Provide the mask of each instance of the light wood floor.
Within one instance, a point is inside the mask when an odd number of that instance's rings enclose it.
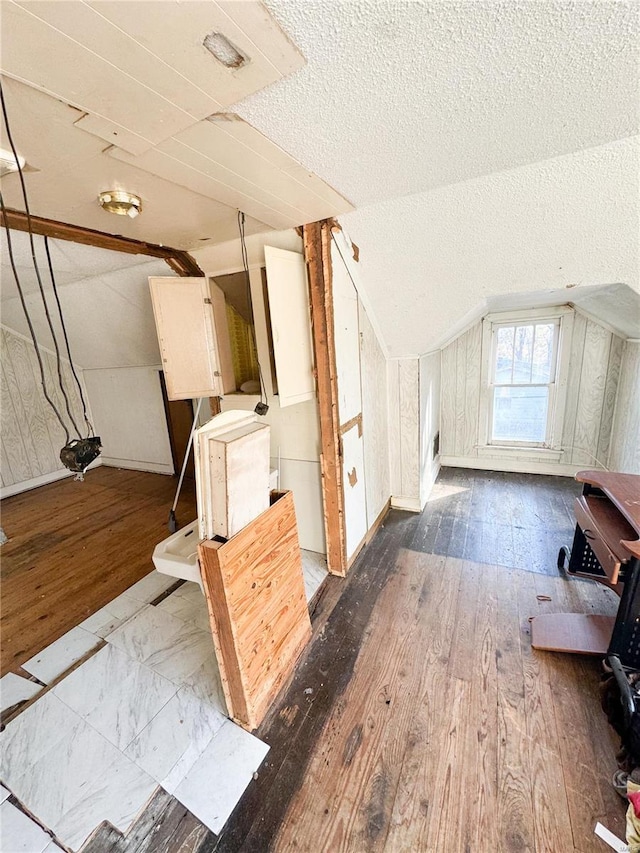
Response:
[[[155,545],[168,535],[167,521],[176,486],[176,477],[100,467],[89,472],[82,484],[68,478],[2,501],[2,526],[10,541],[1,547],[1,665],[2,673],[18,670],[19,666],[97,610],[153,569],[151,557]],[[178,521],[182,526],[196,518],[193,486],[186,488],[179,505]]]

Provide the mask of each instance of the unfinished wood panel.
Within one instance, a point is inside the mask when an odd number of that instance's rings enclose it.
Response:
[[[325,221],[303,226],[303,233],[305,260],[308,266],[314,352],[316,365],[320,427],[322,480],[328,569],[330,573],[345,575],[347,564],[345,550],[344,515],[344,497],[342,489],[342,467],[340,458],[337,374],[334,339],[331,250],[331,223]]]
[[[211,467],[211,507],[214,534],[227,538],[234,536],[269,507],[269,427],[254,423],[217,435],[208,442],[208,461]]]
[[[231,717],[246,729],[253,729],[260,723],[310,637],[311,628],[305,594],[292,493],[285,493],[263,514],[224,544],[208,541],[201,543],[199,550],[202,576],[225,696]]]
[[[225,294],[213,279],[209,279],[209,289],[214,319],[214,326],[217,338],[222,386],[226,394],[236,390],[232,351],[227,318]]]
[[[617,394],[624,343],[623,339],[616,335],[612,335],[607,370],[599,435],[596,453],[597,460],[605,467],[608,463],[615,408],[616,394]]]
[[[170,400],[219,396],[234,388],[225,389],[222,375],[214,317],[209,289],[209,281],[205,278],[183,277],[150,277],[149,281],[154,315],[167,387],[167,395]]]
[[[389,359],[387,366],[389,443],[390,451],[390,484],[392,497],[401,495],[400,435],[399,383],[399,359]]]
[[[306,267],[303,255],[283,249],[264,246],[274,355],[276,368],[279,402],[281,408],[314,399],[315,391],[313,352],[311,333],[309,294]]]
[[[384,507],[391,494],[389,464],[388,406],[386,372],[386,359],[363,305],[359,301],[359,323],[361,335],[362,403],[362,419],[364,443],[364,461],[366,472],[366,480],[367,528],[371,527]]]
[[[341,435],[346,539],[346,555],[349,562],[365,538],[368,528],[365,482],[364,441],[359,427],[357,424]]]
[[[640,474],[640,341],[626,341],[624,345],[617,396],[609,459],[610,470]]]
[[[572,458],[573,464],[584,465],[593,465],[597,450],[600,431],[607,372],[612,335],[609,331],[590,320],[586,322],[584,351],[579,382],[580,390],[576,412],[576,420]]]
[[[400,420],[400,453],[401,475],[401,490],[402,496],[416,498],[419,502],[420,494],[419,390],[419,359],[401,359],[398,363]]]
[[[456,343],[455,341],[442,349],[442,360],[441,373],[442,377],[441,388],[441,436],[440,440],[441,454],[447,456],[455,456],[456,452],[456,382],[457,378],[456,367]]]

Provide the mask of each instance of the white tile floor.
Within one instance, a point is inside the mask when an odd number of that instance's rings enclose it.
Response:
[[[186,583],[156,606],[148,604],[176,581],[153,572],[30,661],[31,671],[45,682],[56,677],[104,638],[107,644],[7,725],[1,736],[0,772],[6,787],[65,845],[75,851],[104,819],[125,833],[159,785],[171,793],[214,832],[219,833],[270,748],[228,719],[208,621],[206,603],[198,584]],[[2,853],[51,851],[49,835],[22,848],[13,838],[28,818],[8,802],[1,802],[10,817],[3,821]],[[326,575],[326,562],[321,555],[303,552],[306,595],[310,599]],[[34,840],[41,829],[33,823]]]
[[[0,679],[0,712],[3,712],[20,702],[30,699],[43,689],[41,685],[17,675],[13,673],[8,673]]]

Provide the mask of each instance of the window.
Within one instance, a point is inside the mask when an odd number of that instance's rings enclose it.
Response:
[[[490,443],[547,446],[550,442],[550,429],[556,373],[559,320],[548,320],[539,322],[493,326],[493,352],[490,388]]]
[[[481,367],[481,387],[477,450],[479,456],[501,458],[523,457],[559,461],[562,457],[562,438],[567,391],[573,323],[573,308],[565,305],[489,314],[483,320]]]

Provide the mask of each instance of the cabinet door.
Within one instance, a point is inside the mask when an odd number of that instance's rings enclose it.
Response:
[[[169,400],[214,396],[221,396],[225,391],[214,314],[214,308],[208,279],[204,277],[150,277],[149,281],[155,321]]]
[[[316,398],[309,297],[306,266],[303,255],[290,251],[264,246],[269,304],[280,408]]]

